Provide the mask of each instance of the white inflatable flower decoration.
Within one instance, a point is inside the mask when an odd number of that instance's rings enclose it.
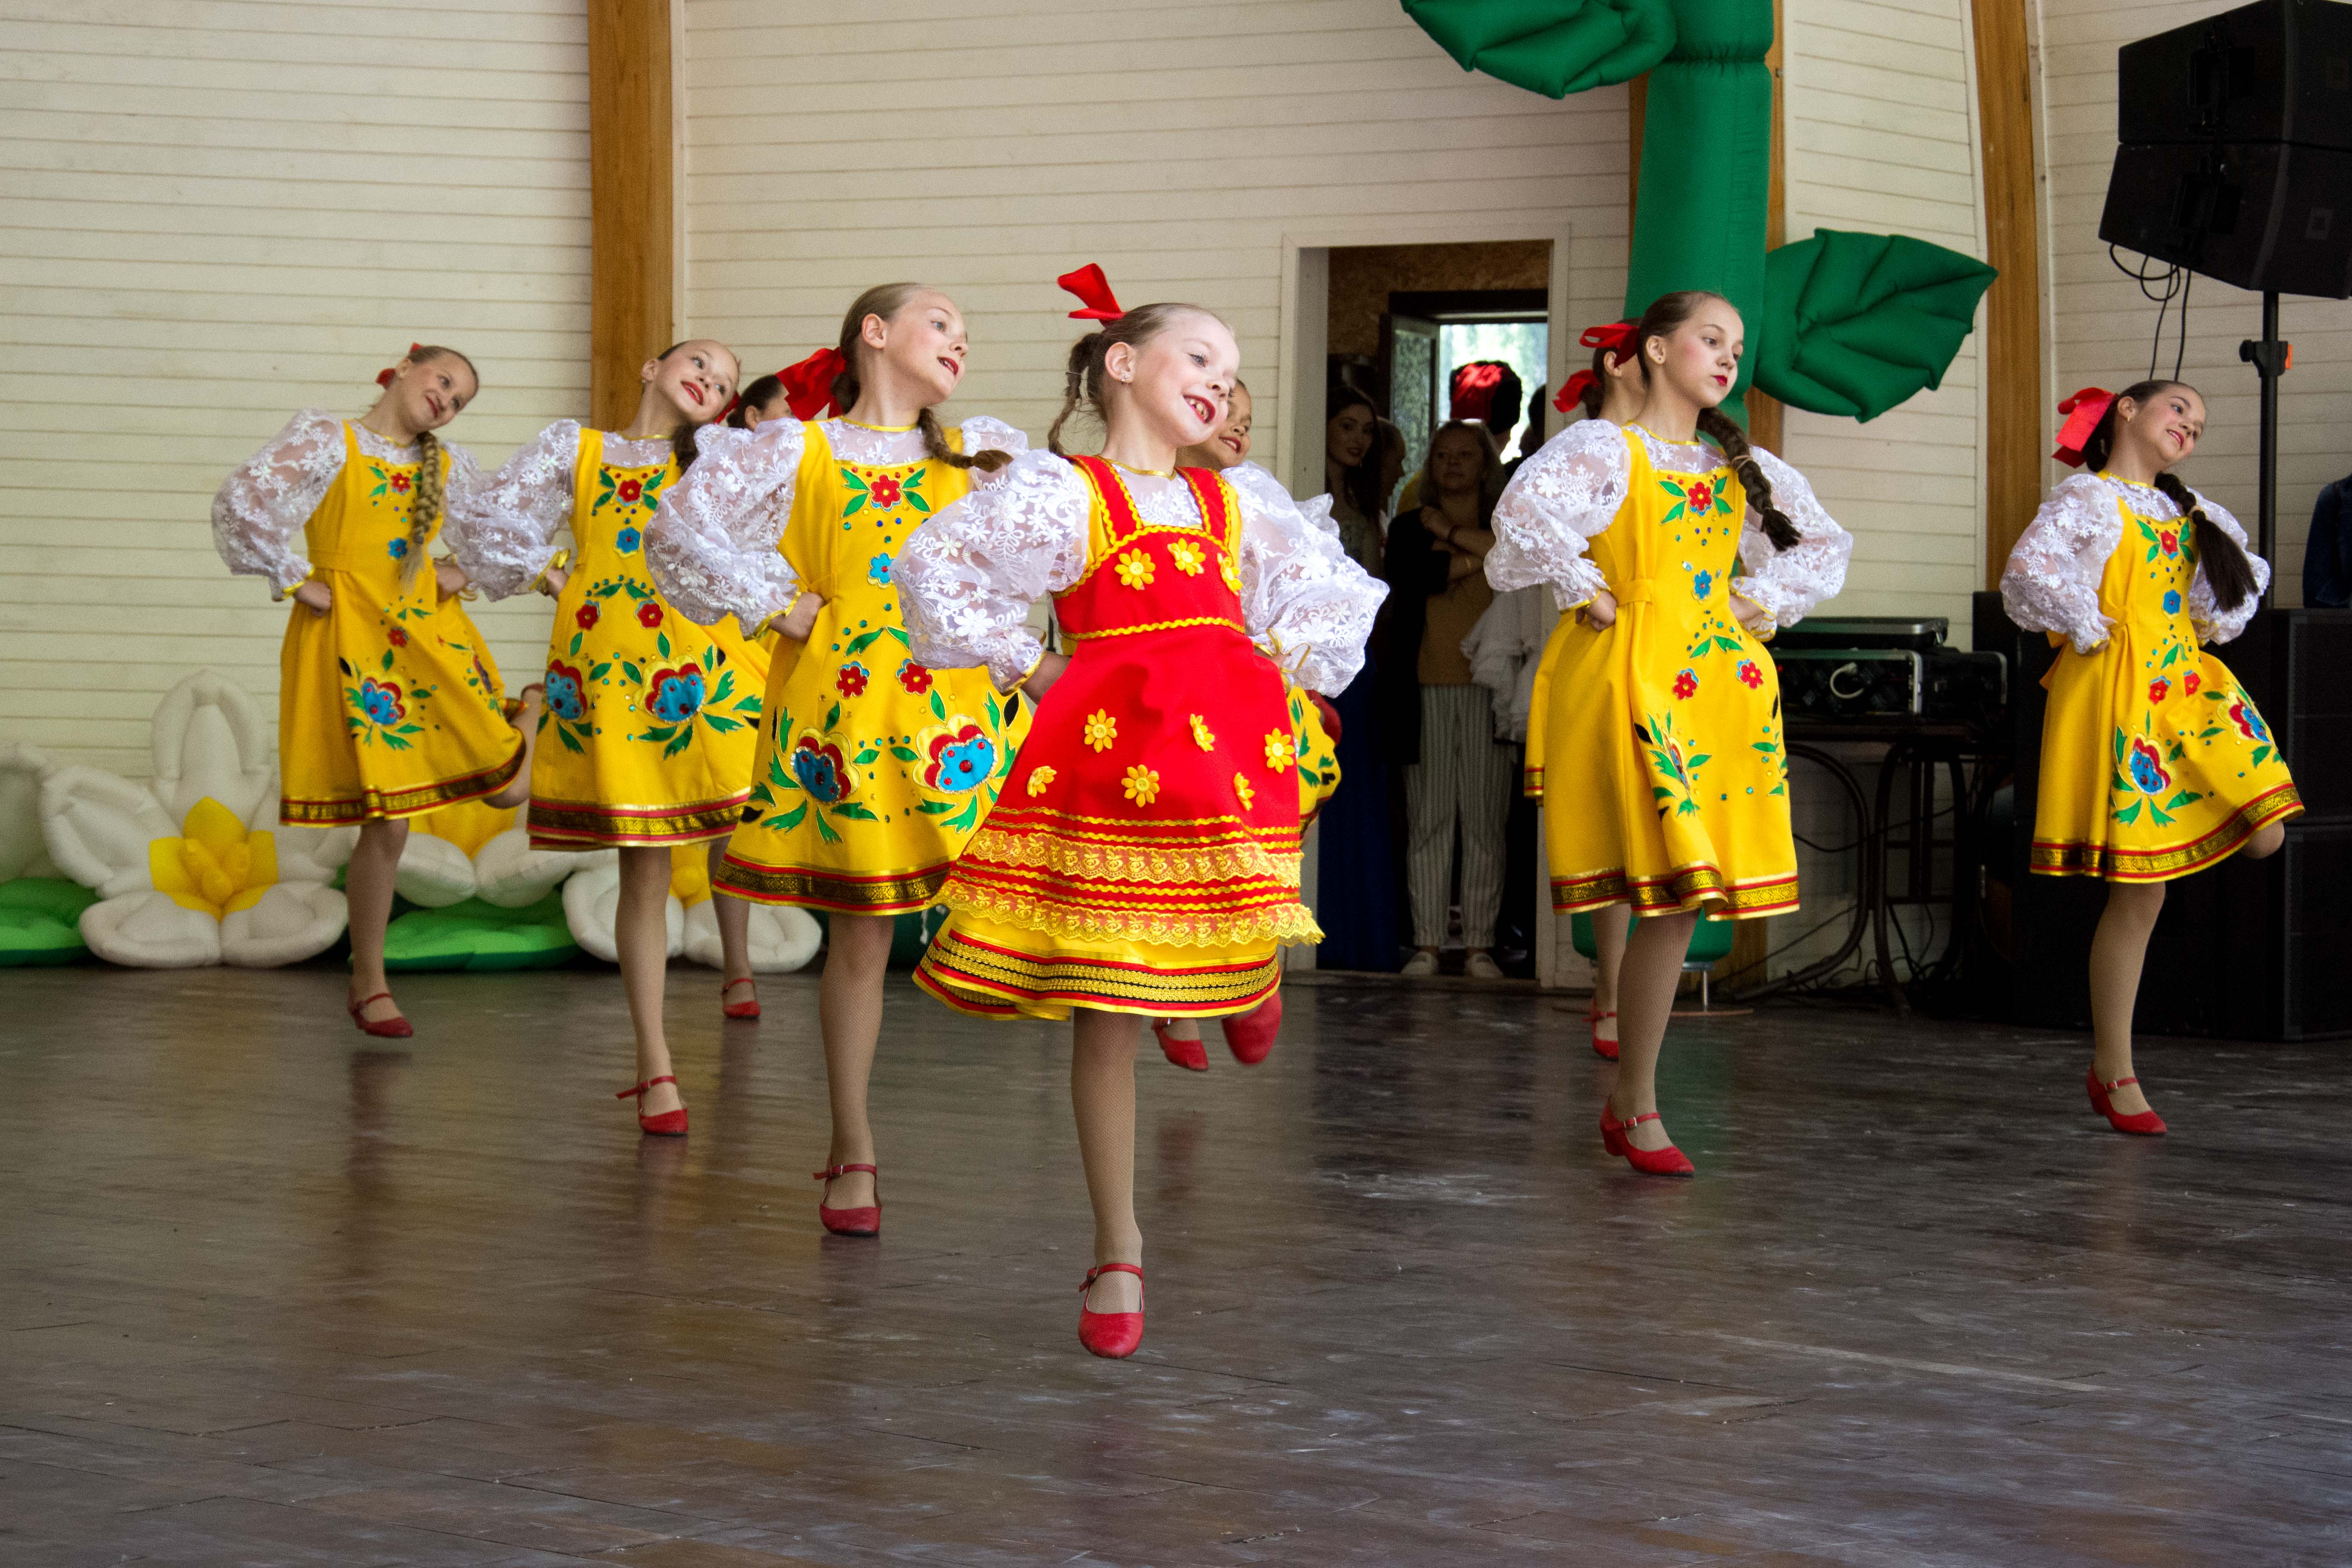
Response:
[[[670,890],[667,907],[667,954],[715,969],[723,967],[723,952],[709,877],[709,845],[696,844],[673,848]],[[618,962],[614,928],[619,886],[618,857],[608,853],[608,858],[573,877],[563,886],[563,907],[572,936],[582,948],[604,962]],[[796,907],[751,903],[748,942],[752,970],[760,973],[789,973],[805,967],[822,942],[822,931],[812,916]]]
[[[278,826],[278,782],[265,720],[251,696],[210,670],[189,675],[163,698],[152,719],[153,778],[143,786],[96,768],[72,764],[53,768],[40,783],[39,816],[47,854],[64,874],[100,895],[80,917],[80,931],[91,950],[110,962],[135,967],[277,966],[313,956],[332,944],[346,928],[346,900],[330,883],[356,842],[356,828],[292,828]]]
[[[396,873],[395,890],[410,902],[426,908],[446,908],[474,898],[504,909],[522,909],[537,902],[577,871],[602,863],[617,863],[614,851],[556,852],[531,849],[518,809],[493,807],[477,800],[415,817]]]

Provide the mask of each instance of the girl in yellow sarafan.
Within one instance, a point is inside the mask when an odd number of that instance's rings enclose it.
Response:
[[[1625,428],[1598,418],[1574,423],[1521,467],[1496,508],[1486,575],[1498,591],[1550,582],[1574,615],[1561,623],[1546,655],[1545,712],[1530,719],[1530,773],[1540,768],[1554,906],[1562,913],[1630,902],[1638,918],[1619,976],[1620,1075],[1600,1119],[1604,1145],[1644,1173],[1685,1177],[1694,1168],[1667,1139],[1656,1109],[1655,1068],[1692,926],[1702,909],[1733,919],[1784,914],[1796,909],[1796,867],[1777,674],[1762,642],[1841,589],[1852,543],[1797,472],[1748,439],[1717,407],[1734,385],[1744,344],[1739,314],[1719,295],[1686,290],[1660,297],[1635,325],[1629,342],[1644,386],[1641,410]]]
[[[1022,432],[985,416],[943,430],[932,410],[957,389],[969,349],[961,315],[947,295],[916,283],[869,288],[845,312],[837,342],[780,374],[792,414],[711,436],[708,455],[663,501],[646,546],[656,583],[683,614],[708,624],[731,612],[743,626],[772,625],[779,633],[751,794],[713,882],[738,898],[827,910],[829,940],[820,1002],[834,1124],[818,1217],[835,1234],[875,1236],[880,1215],[866,1092],[877,1051],[895,915],[930,906],[953,861],[997,797],[1022,728],[982,670],[932,669],[914,658],[901,616],[893,563],[911,531],[1027,449]]]
[[[412,817],[471,799],[514,806],[528,790],[531,730],[508,721],[500,677],[484,642],[455,596],[467,583],[459,568],[427,558],[446,506],[481,482],[473,458],[461,447],[443,446],[433,434],[469,404],[479,385],[472,363],[455,349],[420,344],[378,377],[383,394],[357,422],[308,408],[224,482],[211,509],[215,545],[232,573],[265,577],[277,598],[297,601],[282,642],[279,705],[280,820],[289,826],[360,827],[346,881],[352,953],[350,1013],[364,1034],[407,1038],[413,1029],[389,994],[383,961],[395,874]]]
[[[719,343],[696,339],[674,345],[642,366],[640,405],[626,429],[607,434],[561,419],[514,455],[492,479],[463,499],[453,518],[451,546],[461,566],[496,597],[541,584],[557,597],[527,828],[535,849],[619,848],[621,878],[614,938],[635,1030],[638,1082],[620,1098],[637,1098],[642,1131],[683,1135],[688,1118],[670,1068],[660,1005],[667,951],[666,915],[675,845],[722,841],[746,800],[768,660],[735,627],[702,627],[676,614],[648,579],[643,538],[663,492],[697,457],[697,432],[727,410],[739,374],[735,356]],[[727,987],[750,984],[746,910],[719,901]],[[552,542],[568,526],[578,557]]]
[[[2183,384],[2147,380],[2114,395],[2088,387],[2060,405],[2069,416],[2053,457],[2088,470],[2061,482],[2014,547],[2000,583],[2006,610],[2022,628],[2044,631],[2061,650],[2050,672],[2030,871],[2105,878],[2108,899],[2091,946],[2090,974],[2095,1044],[2086,1089],[2092,1106],[2120,1131],[2154,1136],[2166,1131],[2132,1075],[2132,1016],[2147,945],[2164,900],[2164,884],[2241,852],[2259,859],[2282,846],[2284,821],[2303,809],[2292,778],[2262,715],[2225,665],[2199,647],[2237,637],[2259,605],[2270,568],[2248,552],[2237,521],[2169,472],[2193,450],[2206,420],[2201,396]]]

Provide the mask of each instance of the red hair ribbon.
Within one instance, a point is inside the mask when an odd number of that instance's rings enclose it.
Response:
[[[1090,263],[1079,268],[1060,276],[1055,279],[1057,286],[1079,299],[1084,308],[1068,312],[1070,319],[1111,322],[1121,319],[1124,312],[1116,299],[1100,267]]]
[[[2060,402],[2057,411],[2068,416],[2060,429],[2053,457],[2069,467],[2080,467],[2084,462],[2084,447],[2112,405],[2116,395],[2103,388],[2087,385]]]
[[[1580,335],[1579,341],[1581,346],[1591,349],[1607,349],[1613,356],[1622,357],[1622,352],[1629,348],[1638,322],[1622,321],[1587,328]]]
[[[1586,390],[1597,384],[1599,377],[1589,368],[1575,373],[1568,379],[1553,400],[1553,405],[1556,411],[1565,414],[1578,407],[1582,403]]]
[[[844,412],[833,396],[832,383],[850,366],[836,348],[826,346],[776,373],[786,392],[790,412],[795,419],[807,420],[822,413],[830,416]]]
[[[379,387],[388,387],[395,377],[397,370],[397,366],[383,369],[375,379]],[[412,342],[409,352],[412,355],[423,348],[422,343]]]
[[[1449,415],[1455,419],[1486,420],[1493,411],[1494,400],[1505,373],[1505,366],[1494,362],[1475,362],[1457,366],[1449,380]]]

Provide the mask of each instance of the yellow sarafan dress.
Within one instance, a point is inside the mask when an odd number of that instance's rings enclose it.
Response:
[[[2161,492],[2101,474],[2072,477],[2053,492],[2013,552],[2001,585],[2008,612],[2021,626],[2047,632],[2062,651],[2043,682],[2048,690],[2030,870],[2040,874],[2096,876],[2111,881],[2161,881],[2182,877],[2226,858],[2261,828],[2303,810],[2293,779],[2263,716],[2227,667],[2199,645],[2236,636],[2257,605],[2259,595],[2226,612],[2217,607],[2199,558],[2193,526]],[[2242,531],[2227,512],[2200,496],[2206,515],[2243,543]]]
[[[322,826],[411,816],[493,794],[509,783],[520,764],[521,737],[505,719],[499,672],[460,602],[438,600],[431,560],[421,559],[440,526],[420,546],[409,538],[420,460],[403,462],[364,450],[356,426],[305,415],[226,484],[215,508],[215,533],[232,569],[267,575],[286,591],[310,575],[331,588],[333,607],[323,616],[292,604],[282,645],[279,730],[282,823]],[[293,556],[286,509],[306,502],[310,489],[292,475],[326,468],[334,458],[333,473],[301,524],[303,552]],[[440,452],[446,500],[471,472],[471,464],[448,448]]]
[[[1664,442],[1644,431],[1591,420],[1570,426],[1523,467],[1497,509],[1487,576],[1503,592],[1549,580],[1569,605],[1587,604],[1605,586],[1619,605],[1613,626],[1602,631],[1564,617],[1545,653],[1529,732],[1528,784],[1543,800],[1554,908],[1563,912],[1629,901],[1639,915],[1716,907],[1718,919],[1774,915],[1797,907],[1796,864],[1787,791],[1787,763],[1776,671],[1760,638],[1734,617],[1735,595],[1765,612],[1764,633],[1794,621],[1841,585],[1850,540],[1822,511],[1801,476],[1760,451],[1778,503],[1801,534],[1791,551],[1775,552],[1752,516],[1736,473],[1711,446]]]
[[[688,613],[757,624],[807,590],[824,601],[806,642],[779,637],[763,700],[764,715],[748,795],[715,884],[739,898],[853,914],[890,915],[932,905],[952,863],[997,799],[1029,719],[1020,704],[997,694],[985,670],[930,668],[913,658],[893,576],[894,559],[913,529],[968,493],[978,473],[927,455],[919,432],[832,421],[767,420],[751,433],[722,432],[662,512],[649,552],[656,580]],[[943,433],[950,450],[1024,450],[1022,434],[990,419]]]

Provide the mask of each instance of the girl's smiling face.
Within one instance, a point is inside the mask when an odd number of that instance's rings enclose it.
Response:
[[[1222,468],[1236,466],[1248,458],[1252,447],[1252,398],[1246,388],[1237,385],[1230,393],[1227,418],[1201,450],[1215,468]]]
[[[2142,445],[2156,472],[2162,472],[2189,457],[2201,435],[2207,414],[2200,395],[2184,384],[2173,384],[2150,395],[2144,404],[2119,398],[2115,412],[2115,446],[2119,448],[2128,442]]]
[[[645,380],[671,405],[682,420],[692,426],[705,425],[721,416],[734,395],[740,370],[735,355],[722,344],[709,340],[689,340],[676,346],[666,358],[647,361],[641,373]]]
[[[385,389],[384,400],[393,404],[399,417],[410,427],[421,431],[436,430],[446,425],[473,399],[478,388],[476,375],[464,359],[454,353],[444,353],[421,361],[404,358],[394,369],[394,378]]]
[[[1698,309],[1670,334],[1647,338],[1640,346],[1653,375],[1662,375],[1666,384],[1700,408],[1715,408],[1731,393],[1744,348],[1744,326],[1738,312],[1727,300],[1711,297],[1701,301]]]
[[[868,314],[861,328],[859,357],[869,363],[876,360],[903,384],[920,390],[922,406],[944,402],[954,393],[965,368],[969,349],[967,331],[956,305],[944,294],[928,288],[914,294],[888,321]],[[872,385],[880,378],[870,373],[860,374],[860,384]]]
[[[1112,415],[1138,420],[1175,450],[1201,444],[1224,423],[1238,368],[1238,348],[1229,329],[1213,315],[1187,310],[1143,343],[1113,343],[1104,361]]]

